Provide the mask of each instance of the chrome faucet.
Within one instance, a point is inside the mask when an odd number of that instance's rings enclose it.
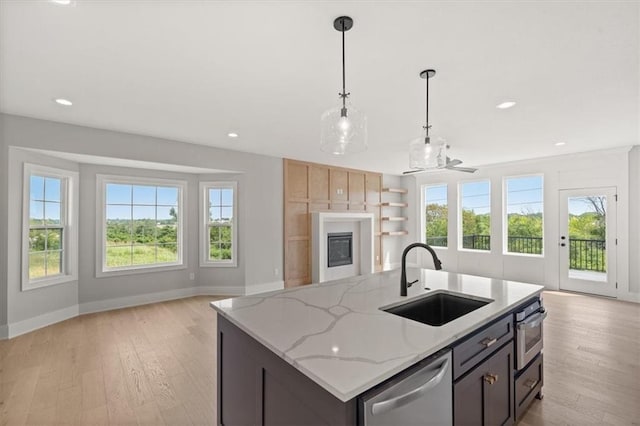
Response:
[[[405,248],[402,255],[401,269],[402,267],[401,276],[401,296],[407,296],[407,289],[412,285],[418,281],[417,280],[407,283],[406,272],[406,256],[410,250],[416,247],[422,247],[429,251],[433,258],[434,264],[436,270],[442,270],[442,265],[435,252],[429,245],[422,243],[412,243]]]

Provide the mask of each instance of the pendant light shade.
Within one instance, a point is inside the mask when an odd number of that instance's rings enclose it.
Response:
[[[334,28],[342,33],[342,80],[343,84],[342,91],[339,95],[340,100],[339,104],[323,113],[321,119],[321,150],[337,155],[342,155],[350,153],[363,152],[367,147],[367,119],[364,113],[352,107],[348,99],[351,94],[346,92],[345,69],[345,34],[353,25],[353,20],[349,17],[344,16],[337,18],[334,22]]]
[[[447,151],[448,147],[445,139],[441,137],[430,134],[431,125],[429,123],[429,79],[435,76],[435,70],[429,69],[421,72],[420,77],[426,80],[426,122],[422,129],[421,135],[410,142],[409,152],[410,162],[409,167],[413,170],[424,170],[442,168],[447,167]]]

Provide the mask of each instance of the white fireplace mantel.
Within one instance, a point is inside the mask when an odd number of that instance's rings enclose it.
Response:
[[[354,244],[358,244],[357,257],[359,269],[354,275],[361,275],[375,272],[374,267],[374,215],[370,213],[323,212],[314,212],[312,215],[312,238],[311,242],[312,250],[312,282],[317,283],[333,279],[328,277],[327,228],[334,223],[351,223],[355,225],[358,232],[354,233]]]

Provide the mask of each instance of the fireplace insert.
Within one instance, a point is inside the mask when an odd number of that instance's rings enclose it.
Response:
[[[333,267],[353,264],[353,234],[350,232],[344,232],[342,233],[328,233],[328,254],[327,256],[328,260],[328,267]]]

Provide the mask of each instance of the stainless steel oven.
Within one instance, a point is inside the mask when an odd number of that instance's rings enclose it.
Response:
[[[527,306],[522,310],[515,314],[516,346],[516,366],[517,370],[521,370],[541,352],[543,345],[543,322],[547,315],[546,311],[542,304],[542,300],[539,300]]]

